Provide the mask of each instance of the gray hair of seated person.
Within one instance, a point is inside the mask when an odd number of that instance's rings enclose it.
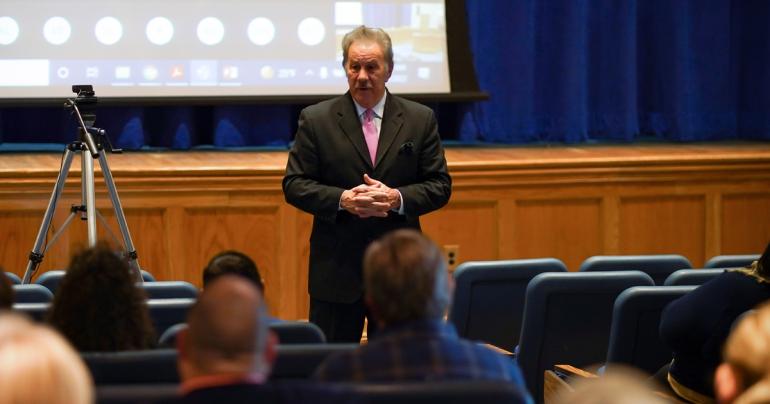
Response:
[[[435,244],[415,230],[396,230],[375,241],[367,248],[364,258],[364,279],[365,291],[368,301],[373,307],[376,319],[386,325],[390,325],[426,319],[440,319],[445,315],[451,300],[451,294],[446,263],[441,252]]]
[[[357,41],[369,41],[377,43],[383,52],[384,59],[388,66],[388,70],[392,71],[394,65],[394,61],[392,43],[390,36],[385,31],[380,28],[373,28],[362,25],[344,35],[341,43],[343,56],[342,65],[345,68],[348,60],[348,52],[351,45]]]

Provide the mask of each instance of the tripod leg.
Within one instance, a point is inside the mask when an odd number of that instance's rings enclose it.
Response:
[[[50,199],[48,204],[32,250],[29,256],[29,260],[21,283],[26,284],[30,282],[32,275],[37,269],[43,258],[43,254],[41,252],[45,238],[47,232],[58,202],[64,187],[65,183],[72,161],[74,155],[69,145],[64,154],[62,166],[60,170]]]
[[[142,282],[141,270],[138,263],[137,256],[130,234],[123,210],[115,185],[111,172],[106,159],[106,153],[100,153],[99,158],[99,162],[101,167],[105,182],[115,213],[116,217],[124,242],[126,251],[129,258],[129,265],[133,272],[136,282]]]
[[[88,242],[89,247],[94,247],[97,242],[96,212],[95,195],[94,172],[94,161],[92,156],[87,148],[82,148],[81,157],[83,164],[82,179],[85,192],[85,206],[86,206]]]

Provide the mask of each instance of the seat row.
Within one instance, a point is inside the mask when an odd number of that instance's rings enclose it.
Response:
[[[186,320],[187,313],[196,300],[192,298],[175,298],[173,299],[151,299],[146,302],[152,323],[158,336],[160,345],[173,346],[175,341],[175,334]],[[296,344],[325,343],[326,339],[322,331],[314,324],[302,321],[282,321],[269,324],[270,328],[275,332],[281,344]],[[25,313],[32,318],[38,321],[44,320],[51,303],[17,303],[13,304],[13,310]]]
[[[521,327],[526,288],[530,281],[538,274],[553,272],[568,273],[566,265],[560,260],[552,258],[528,259],[465,262],[459,265],[454,273],[456,288],[452,308],[448,316],[462,337],[482,340],[510,351],[517,347]],[[680,255],[643,255],[639,256],[597,256],[589,258],[580,266],[579,273],[630,270],[636,270],[649,274],[655,285],[676,286],[702,284],[722,272],[726,268],[745,266],[758,259],[759,255],[746,255],[718,256],[709,260],[708,267],[693,269],[687,259]]]
[[[620,256],[615,257],[594,257],[584,262],[579,272],[568,272],[561,260],[549,259],[472,262],[461,264],[455,272],[457,289],[449,320],[454,323],[460,335],[468,339],[484,341],[516,353],[529,389],[538,402],[542,401],[544,371],[552,369],[556,363],[566,363],[581,367],[604,363],[610,366],[620,363],[637,367],[652,374],[671,359],[671,352],[657,334],[661,313],[667,304],[721,273],[725,269],[678,269],[689,263],[680,256]],[[732,267],[745,265],[758,257],[749,256],[743,261],[728,263]]]
[[[136,285],[144,290],[149,299],[183,299],[188,298],[192,299],[196,298],[198,294],[198,290],[193,284],[183,281],[146,281]],[[49,277],[43,282],[28,284],[14,284],[14,303],[44,303],[51,302],[58,287],[60,279],[63,275],[63,270],[60,274],[55,274],[58,278]]]

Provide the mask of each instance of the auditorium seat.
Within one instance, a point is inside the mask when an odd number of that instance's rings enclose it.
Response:
[[[553,368],[554,364],[564,363],[582,367],[603,362],[607,355],[613,305],[616,297],[627,288],[635,286],[654,286],[650,276],[640,271],[610,271],[604,272],[544,273],[533,277],[527,288],[521,333],[517,358],[522,370],[529,390],[537,402],[543,402],[543,376],[545,371]]]
[[[685,256],[671,254],[663,255],[627,255],[605,256],[593,256],[586,259],[579,268],[579,272],[616,271],[635,270],[645,272],[652,278],[656,285],[663,285],[667,277],[676,270],[683,269],[689,269],[693,267]]]
[[[152,275],[152,273],[144,269],[140,271],[142,276],[143,282],[156,282],[156,278]]]
[[[459,265],[454,273],[456,287],[449,317],[449,322],[453,323],[460,336],[472,340],[479,340],[513,352],[518,342],[521,326],[524,302],[527,285],[534,276],[546,272],[567,272],[567,268],[561,260],[551,258],[531,259],[486,261],[470,261]]]
[[[58,289],[58,286],[67,271],[61,270],[51,270],[41,274],[35,281],[34,283],[45,287],[53,293],[55,294]]]
[[[167,328],[163,333],[159,333],[158,347],[163,348],[175,348],[178,335],[183,330],[187,328],[187,323],[178,323]]]
[[[161,299],[184,298],[197,298],[198,290],[193,284],[183,281],[156,281],[154,282],[145,282],[137,285],[144,289],[149,299]]]
[[[299,321],[282,321],[270,324],[269,327],[277,336],[280,344],[320,344],[326,342],[326,338],[322,330],[315,324],[309,322]]]
[[[187,313],[190,307],[195,303],[196,299],[184,298],[177,299],[153,299],[147,300],[147,304],[151,320],[154,326],[157,335],[162,335],[168,328],[177,324],[186,322]]]
[[[668,346],[661,340],[659,333],[659,326],[662,311],[670,302],[695,289],[696,286],[639,286],[626,289],[615,300],[612,319],[606,363],[606,369],[610,370],[614,364],[621,364],[633,366],[651,375],[656,373],[659,369],[671,360],[672,353]]]
[[[52,303],[13,303],[13,310],[18,312],[23,313],[28,316],[32,319],[39,322],[43,322]]]
[[[53,299],[53,295],[50,290],[49,290],[43,286],[35,284],[27,284],[23,285],[13,285],[14,295],[14,303],[50,303]]]
[[[494,381],[474,380],[452,381],[407,382],[375,384],[365,383],[348,385],[353,403],[372,404],[408,403],[421,404],[431,404],[435,403],[450,404],[483,403],[508,404],[522,404],[529,403],[526,392],[511,383]]]
[[[96,385],[141,384],[156,383],[160,384],[179,383],[179,377],[176,364],[178,353],[176,349],[152,349],[148,350],[113,352],[88,352],[80,354],[90,371]],[[296,344],[294,345],[278,345],[276,359],[270,376],[270,380],[306,379],[310,378],[317,368],[329,355],[339,352],[347,352],[357,348],[360,344]]]
[[[734,268],[749,266],[753,261],[757,261],[761,255],[755,254],[757,255],[721,255],[712,257],[704,264],[704,268]]]
[[[67,272],[64,270],[51,270],[41,274],[34,283],[41,285],[45,287],[53,293],[55,294],[62,279]],[[142,270],[142,276],[144,282],[154,282],[155,278],[149,272]]]
[[[353,343],[327,343],[323,344],[278,344],[277,357],[270,376],[270,380],[305,379],[310,378],[313,374],[318,366],[329,356],[339,352],[348,352],[358,348],[361,344]]]
[[[10,272],[4,272],[6,276],[11,282],[11,284],[16,285],[21,284],[21,280],[22,281],[20,277],[14,273]]]
[[[173,402],[173,400],[179,393],[179,385],[175,383],[171,384],[148,384],[126,385],[99,385],[95,386],[96,403],[101,404],[136,404]]]
[[[288,344],[321,344],[326,342],[325,336],[320,328],[316,325],[312,323],[299,321],[281,321],[269,324],[269,328],[274,332],[278,338],[279,344],[283,345]],[[187,328],[186,322],[180,324],[176,324],[168,328],[160,335],[158,343],[160,347],[175,347],[178,333]]]
[[[179,383],[179,377],[177,369],[177,351],[173,349],[149,349],[144,350],[113,352],[83,352],[81,356],[89,369],[96,385],[110,384],[175,383]]]
[[[724,272],[724,269],[683,269],[674,272],[666,278],[664,285],[668,286],[701,285],[716,277]]]

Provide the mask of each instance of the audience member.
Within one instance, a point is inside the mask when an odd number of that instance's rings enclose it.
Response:
[[[6,312],[0,314],[0,403],[11,403],[85,404],[94,402],[94,395],[91,377],[82,360],[65,339],[47,326],[36,324],[17,314]]]
[[[13,288],[12,283],[5,273],[1,267],[0,269],[0,310],[5,309],[11,309],[14,302],[14,292]]]
[[[102,244],[95,247],[84,250],[74,255],[55,295],[49,317],[50,323],[56,328],[80,351],[111,351],[136,350],[150,348],[154,345],[156,338],[145,302],[146,296],[141,288],[136,287],[126,261],[114,252],[106,245]]]
[[[556,404],[664,404],[670,402],[669,397],[655,391],[657,387],[656,383],[651,385],[647,375],[635,369],[614,365],[612,371],[606,373],[600,377],[579,379],[572,384],[574,390],[561,392],[557,398]]]
[[[679,397],[694,403],[714,402],[713,382],[715,370],[721,361],[721,350],[733,323],[739,315],[770,298],[770,243],[758,260],[745,268],[728,270],[684,296],[670,303],[662,314],[660,329],[661,337],[673,351],[673,357],[667,376],[668,384]]]
[[[203,274],[203,289],[214,280],[223,275],[229,274],[243,277],[253,283],[259,290],[264,300],[265,292],[265,287],[257,266],[251,258],[245,254],[241,252],[233,250],[228,250],[219,253],[212,258],[204,269]],[[269,314],[266,306],[264,320],[269,324],[279,323],[283,321]]]
[[[717,369],[715,376],[714,386],[717,399],[721,403],[749,404],[754,403],[770,403],[770,303],[765,303],[758,308],[739,319],[738,323],[730,334],[724,347],[724,361]]]
[[[219,253],[212,257],[203,271],[203,284],[204,288],[212,281],[220,276],[227,274],[232,274],[244,277],[253,283],[260,291],[264,296],[264,285],[256,264],[250,257],[238,251],[228,250]]]
[[[436,245],[416,231],[403,229],[388,234],[373,243],[367,248],[364,259],[365,300],[375,320],[383,331],[367,344],[353,351],[334,356],[323,363],[315,375],[318,380],[364,382],[413,381],[432,380],[477,379],[510,381],[525,389],[522,375],[515,361],[499,354],[486,347],[459,338],[454,327],[443,320],[451,299],[453,285],[441,253]]]
[[[203,291],[187,316],[188,328],[181,332],[177,340],[179,353],[178,366],[182,384],[182,395],[180,402],[190,403],[197,402],[203,403],[220,402],[225,403],[274,401],[273,392],[260,386],[268,378],[275,355],[276,338],[269,331],[264,321],[264,306],[259,290],[250,282],[239,276],[223,275],[210,283]]]

